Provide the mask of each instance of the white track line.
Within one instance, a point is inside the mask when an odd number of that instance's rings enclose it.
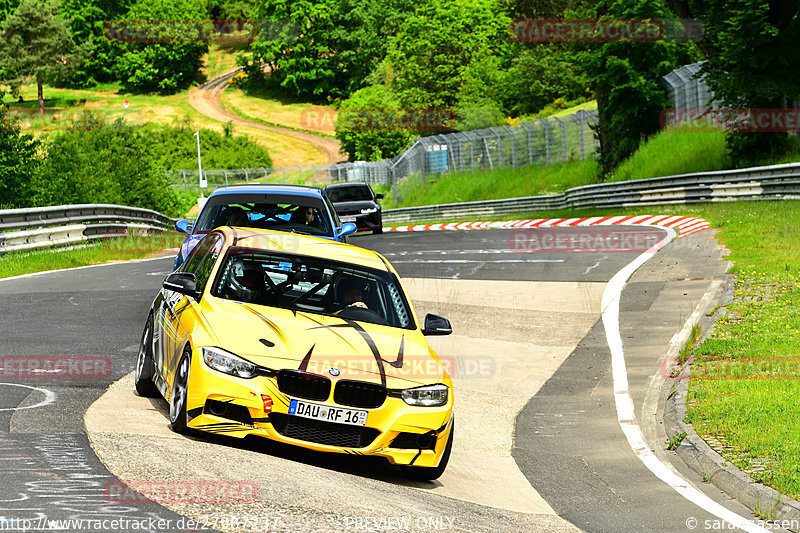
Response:
[[[121,261],[117,261],[106,263],[102,263],[90,265],[43,271],[31,273],[8,277],[0,278],[0,282],[15,280],[57,273],[103,267],[125,264],[137,263],[163,260],[172,257],[167,255],[159,257]]]
[[[0,408],[0,412],[14,411],[28,409],[32,409],[49,405],[55,402],[57,398],[56,394],[50,390],[26,385],[13,383],[0,382],[0,386],[10,386],[30,389],[30,390],[42,393],[44,396],[43,400],[33,405],[21,407],[7,408]]]
[[[620,335],[619,310],[621,294],[625,284],[632,274],[661,248],[674,239],[677,233],[669,228],[664,228],[668,234],[663,240],[639,256],[614,275],[607,285],[602,298],[603,322],[612,359],[612,371],[615,402],[619,424],[632,450],[647,468],[660,479],[689,501],[737,528],[750,532],[768,533],[768,530],[722,506],[694,487],[686,480],[672,471],[667,465],[660,461],[646,443],[640,427],[636,422],[633,401],[630,395],[622,340]]]

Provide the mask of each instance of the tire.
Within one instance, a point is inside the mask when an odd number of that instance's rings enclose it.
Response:
[[[152,313],[148,318],[142,337],[137,358],[135,377],[135,390],[140,397],[154,398],[160,397],[160,393],[153,382],[153,378],[155,371],[152,351],[153,329],[153,317]]]
[[[172,393],[170,397],[170,423],[171,429],[177,433],[184,434],[190,433],[187,426],[187,401],[188,383],[190,362],[189,355],[190,353],[187,347],[175,371],[175,375]]]
[[[426,467],[402,466],[401,469],[406,477],[410,479],[425,481],[431,481],[439,478],[443,473],[449,461],[452,447],[454,431],[454,425],[451,426],[450,434],[444,451],[437,467]]]
[[[383,233],[383,229],[381,225],[380,227],[373,229],[372,233],[376,235],[381,234]]]

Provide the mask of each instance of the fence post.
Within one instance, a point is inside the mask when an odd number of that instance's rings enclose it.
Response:
[[[314,167],[314,185],[318,184],[317,183],[317,165],[310,165]]]
[[[391,181],[392,183],[393,197],[395,205],[398,205],[397,183],[394,166],[393,168],[393,165],[390,169]]]
[[[242,168],[242,171],[243,169],[245,175],[245,179],[246,183],[249,183],[249,177],[248,172],[246,168]]]
[[[472,172],[474,172],[475,168],[474,167],[474,139],[472,139],[469,135],[469,133],[465,132],[465,134],[467,137],[469,142],[470,150],[470,167]]]
[[[537,120],[543,127],[545,134],[546,161],[546,165],[549,166],[550,164],[550,132],[548,124],[542,119]]]
[[[560,124],[561,128],[562,137],[562,141],[563,161],[567,162],[567,151],[566,132],[566,128],[564,122],[557,117],[551,117]]]
[[[264,172],[265,184],[268,184],[268,175],[267,171],[265,167],[261,167],[261,171],[262,169]]]
[[[227,170],[226,169],[222,169],[225,177],[225,180],[226,186],[229,185]]]
[[[494,133],[497,138],[498,168],[502,168],[503,165],[502,160],[502,154],[501,137],[494,127],[490,127],[489,130]],[[487,147],[488,149],[488,144]]]
[[[529,127],[526,122],[520,122],[520,125],[524,127],[526,131],[527,135],[528,143],[529,164],[533,164],[532,143],[532,135]]]
[[[426,155],[428,151],[426,145],[422,144],[422,158],[421,171],[422,181],[425,186],[426,183],[426,171],[427,159]]]
[[[180,171],[182,174],[184,185],[184,190],[188,190],[188,185],[186,177],[186,173],[185,171],[181,169]]]
[[[510,126],[506,125],[505,127],[509,133],[511,140],[511,146],[512,164],[512,168],[517,169],[516,160],[516,154],[514,137],[514,133]]]
[[[580,156],[581,160],[585,160],[584,139],[584,125],[583,110],[578,110],[577,114],[578,118],[579,126],[579,134],[580,152]]]

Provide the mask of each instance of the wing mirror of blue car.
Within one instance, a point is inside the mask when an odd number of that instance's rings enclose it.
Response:
[[[441,316],[433,314],[427,314],[425,317],[424,327],[422,331],[423,335],[433,336],[436,335],[448,335],[452,333],[452,328],[449,320]]]
[[[353,222],[348,222],[343,224],[340,228],[337,229],[337,237],[341,237],[353,234],[357,231],[357,227]]]
[[[175,229],[178,231],[186,234],[190,234],[192,230],[192,225],[188,221],[184,220],[178,220],[175,224]]]
[[[375,194],[376,201],[384,198],[384,195],[381,193],[377,193],[379,194]]]
[[[195,274],[184,272],[173,272],[167,276],[162,285],[164,289],[172,291],[192,297],[197,300],[201,299],[198,291],[197,291]]]

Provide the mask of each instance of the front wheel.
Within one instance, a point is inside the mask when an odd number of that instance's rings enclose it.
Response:
[[[448,463],[451,452],[454,434],[454,426],[451,425],[450,434],[443,454],[437,467],[428,467],[402,466],[401,468],[406,477],[417,480],[430,481],[437,479],[442,475]]]
[[[382,226],[381,226],[374,229],[373,230],[373,234],[377,235],[383,233],[383,229]]]
[[[152,313],[148,318],[141,340],[137,359],[135,377],[135,388],[138,395],[143,397],[154,398],[159,396],[159,392],[153,382],[154,370],[154,365],[152,349],[153,331],[153,317]]]
[[[170,425],[173,431],[183,434],[188,433],[187,420],[187,400],[189,369],[189,352],[188,348],[181,359],[175,372],[173,388],[170,398]]]

